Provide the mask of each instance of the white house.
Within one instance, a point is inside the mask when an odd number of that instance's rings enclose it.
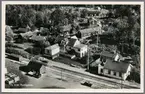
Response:
[[[53,59],[57,57],[58,55],[59,57],[60,49],[60,48],[58,44],[55,44],[46,48],[45,49],[45,55],[47,55],[47,56],[52,58]]]
[[[81,44],[79,40],[75,38],[71,38],[68,43],[66,47],[67,52],[68,51],[72,51],[74,55],[75,54],[77,57],[81,58],[85,56],[87,52],[87,45],[83,44]]]
[[[76,53],[76,57],[77,56],[81,58],[84,57],[87,53],[87,45],[82,44],[78,44],[80,45],[77,45],[71,49],[74,49]]]
[[[121,62],[116,61],[118,62],[108,59],[107,60],[105,63],[106,64],[99,64],[98,69],[98,74],[106,75],[107,76],[120,79],[125,80],[126,80],[126,79],[130,74],[132,67],[133,66],[129,63],[121,61]]]

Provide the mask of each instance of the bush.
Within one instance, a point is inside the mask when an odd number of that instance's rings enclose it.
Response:
[[[30,54],[23,50],[18,48],[8,47],[6,47],[6,53],[14,54],[19,55],[25,58],[30,58],[31,57]]]
[[[16,48],[23,49],[23,48],[13,43],[7,42],[5,43],[5,47],[12,47]]]
[[[32,47],[34,48],[30,47],[32,48],[27,48],[25,51],[31,54],[36,55],[40,54],[41,52],[41,48],[37,47]]]
[[[140,83],[140,71],[135,68],[134,68],[130,74],[127,79],[130,80],[132,80],[138,83]]]

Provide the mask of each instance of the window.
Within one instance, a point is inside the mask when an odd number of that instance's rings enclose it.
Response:
[[[116,76],[116,72],[114,72],[114,76]]]
[[[119,73],[119,77],[122,77],[122,73],[120,71]]]
[[[80,49],[77,50],[80,51]]]
[[[111,74],[111,70],[108,70],[108,74]]]
[[[101,69],[101,73],[103,73],[103,69]]]
[[[47,54],[50,54],[50,50],[47,50]]]

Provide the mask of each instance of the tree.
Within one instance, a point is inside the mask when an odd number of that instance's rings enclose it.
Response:
[[[65,19],[65,15],[64,12],[60,9],[58,8],[52,12],[50,18],[51,22],[53,26],[60,25],[64,25],[64,21],[63,23],[64,20],[62,19]]]
[[[11,42],[13,39],[14,35],[12,30],[10,26],[6,26],[5,30],[6,34],[6,41]]]
[[[36,24],[34,24],[38,27],[42,27],[44,24],[44,13],[42,11],[38,11],[36,14]]]
[[[81,15],[79,15],[83,18],[85,18],[87,15],[87,9],[83,9],[81,12]]]

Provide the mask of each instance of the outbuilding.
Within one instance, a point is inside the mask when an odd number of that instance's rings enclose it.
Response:
[[[47,57],[51,57],[53,59],[59,56],[60,50],[60,48],[58,44],[55,44],[46,48],[45,49],[45,56]]]

